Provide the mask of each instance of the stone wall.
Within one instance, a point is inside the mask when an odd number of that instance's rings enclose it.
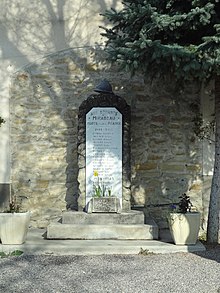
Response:
[[[131,107],[131,128],[132,206],[144,208],[146,215],[152,216],[162,228],[166,225],[165,218],[169,204],[178,201],[178,196],[185,192],[189,192],[193,202],[203,214],[205,224],[206,220],[209,189],[208,176],[204,187],[202,173],[202,145],[193,132],[194,125],[195,109],[194,105],[200,103],[200,89],[195,85],[189,85],[183,90],[177,90],[174,83],[170,80],[144,81],[139,75],[133,78],[106,64],[101,57],[103,52],[89,49],[68,49],[50,55],[19,70],[14,76],[11,85],[11,148],[12,190],[22,202],[22,208],[32,211],[32,226],[45,227],[52,219],[57,219],[66,208],[66,204],[70,206],[78,190],[77,175],[77,142],[78,110],[81,103],[90,95],[97,84],[104,78],[108,79],[117,95],[122,96]]]

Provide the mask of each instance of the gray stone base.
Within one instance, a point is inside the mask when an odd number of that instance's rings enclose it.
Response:
[[[47,228],[47,239],[92,239],[90,240],[100,239],[145,240],[158,239],[158,227],[153,220],[149,220],[144,225],[144,213],[137,211],[131,211],[127,213],[117,214],[100,213],[96,214],[94,213],[90,214],[82,212],[64,212],[61,223],[51,223]]]
[[[176,245],[172,242],[153,240],[58,240],[60,239],[50,240],[52,239],[47,240],[44,238],[46,230],[42,229],[29,228],[27,236],[27,239],[25,243],[20,245],[4,245],[0,244],[0,250],[7,254],[16,250],[20,250],[24,252],[24,255],[54,255],[58,256],[62,255],[66,256],[67,255],[115,255],[121,254],[122,255],[137,255],[142,250],[147,252],[160,253],[175,253],[179,252],[190,253],[198,251],[206,251],[205,247],[199,241],[194,245]],[[165,233],[164,238],[167,239],[166,234],[166,230]]]
[[[139,211],[133,211],[135,210],[127,212],[123,212],[119,214],[113,213],[110,215],[107,213],[93,213],[91,214],[83,212],[77,212],[71,211],[63,212],[62,217],[62,224],[144,224],[144,213]]]
[[[158,239],[158,230],[156,226],[148,225],[145,224],[139,225],[116,224],[112,225],[89,225],[79,224],[75,225],[69,224],[53,223],[48,226],[47,231],[47,239],[106,239],[133,240],[137,239],[142,240]]]

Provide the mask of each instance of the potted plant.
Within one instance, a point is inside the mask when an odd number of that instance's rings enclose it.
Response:
[[[168,221],[170,232],[175,244],[178,245],[193,245],[197,242],[200,225],[200,213],[196,211],[192,211],[192,206],[193,206],[189,197],[186,193],[185,193],[180,196],[180,201],[178,204],[178,208],[175,204],[171,206],[172,210],[168,217]]]
[[[16,197],[14,196],[15,197],[10,197],[9,204],[9,206],[4,212],[0,213],[0,237],[2,244],[21,244],[25,242],[28,230],[30,219],[30,212],[22,212],[20,211],[20,207],[17,203],[16,201]]]
[[[28,229],[30,220],[30,213],[28,212],[21,212],[20,210],[20,206],[21,205],[17,204],[16,197],[11,197],[11,191],[10,193],[9,206],[6,210],[1,213],[0,214],[0,235],[1,243],[4,244],[21,244],[25,242]],[[5,121],[1,116],[0,118],[0,128]]]
[[[0,115],[0,126],[1,128],[1,124],[5,123],[5,121]]]

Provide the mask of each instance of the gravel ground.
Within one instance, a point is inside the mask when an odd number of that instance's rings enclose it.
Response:
[[[77,292],[81,293],[88,292],[94,293],[103,292],[121,292],[130,293],[147,292],[156,293],[162,292],[166,293],[173,292],[207,293],[220,292],[220,246],[213,248],[209,248],[206,252],[192,253],[183,253],[152,255],[134,255],[126,256],[122,255],[84,256],[50,256],[46,255],[36,256],[28,256],[10,257],[0,259],[0,292],[26,292],[30,293],[35,292],[43,292],[47,293],[52,292]]]

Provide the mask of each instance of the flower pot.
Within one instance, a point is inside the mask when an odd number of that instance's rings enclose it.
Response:
[[[10,245],[17,244],[21,244],[25,242],[28,229],[30,220],[30,214],[29,212],[26,212],[22,213],[1,213],[0,216],[0,236],[2,244],[12,244]]]
[[[171,234],[173,240],[176,245],[193,245],[197,242],[200,225],[200,213],[198,212],[189,212],[184,214],[180,213],[171,213],[168,217],[168,221]]]

